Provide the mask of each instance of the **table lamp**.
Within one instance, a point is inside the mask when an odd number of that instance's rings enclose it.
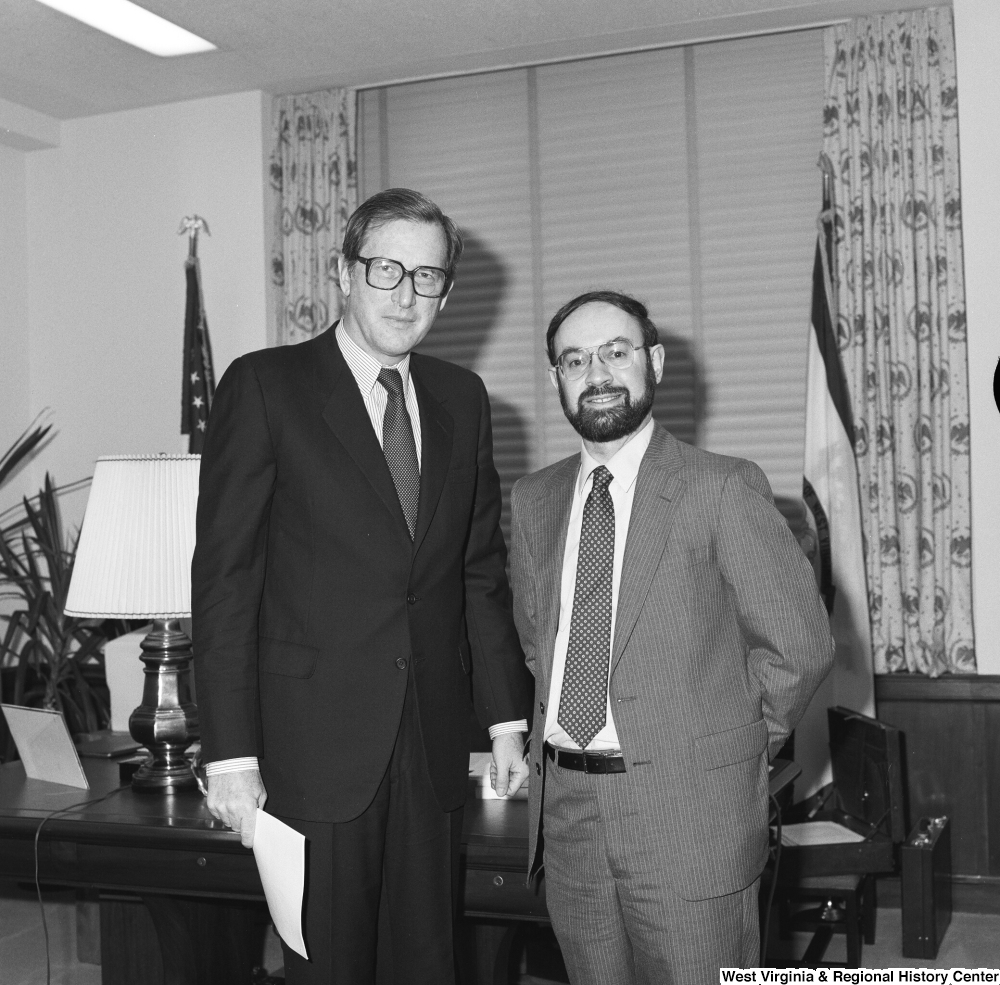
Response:
[[[96,464],[65,608],[65,614],[82,617],[137,619],[153,619],[153,628],[140,644],[145,676],[142,701],[128,720],[130,735],[149,750],[153,758],[133,775],[134,790],[165,793],[198,785],[185,751],[199,737],[198,714],[191,697],[191,641],[178,622],[191,614],[190,568],[194,546],[200,455],[161,455],[101,456]]]

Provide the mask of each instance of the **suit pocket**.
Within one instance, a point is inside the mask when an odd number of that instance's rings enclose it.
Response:
[[[695,756],[702,766],[707,771],[757,758],[766,750],[768,742],[767,722],[762,718],[747,725],[721,732],[700,736],[694,739]]]
[[[695,567],[708,564],[712,561],[713,557],[711,547],[707,544],[701,544],[689,548],[684,552],[681,563],[685,567]]]
[[[475,479],[478,471],[478,466],[472,466],[470,467],[463,467],[450,470],[447,474],[447,482],[460,483],[471,481]]]
[[[279,640],[262,637],[259,640],[259,667],[261,672],[283,676],[304,679],[310,678],[314,674],[319,651],[316,647]]]

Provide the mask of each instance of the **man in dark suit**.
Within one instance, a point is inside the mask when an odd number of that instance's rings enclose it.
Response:
[[[552,319],[547,336],[551,375],[568,418],[582,438],[582,452],[519,481],[514,489],[511,563],[517,627],[537,687],[531,757],[529,872],[545,867],[548,907],[573,985],[707,985],[718,982],[719,967],[758,964],[757,884],[767,852],[768,762],[796,723],[832,660],[831,636],[810,567],[774,505],[762,470],[748,461],[704,452],[679,442],[651,419],[654,390],[662,375],[664,352],[643,304],[617,292],[591,292],[568,302]]]
[[[522,755],[527,696],[505,572],[505,547],[499,527],[501,493],[493,461],[489,402],[481,380],[473,373],[411,351],[427,335],[452,286],[462,240],[453,222],[420,193],[395,188],[369,198],[350,218],[338,273],[346,304],[337,328],[303,344],[251,353],[233,362],[216,392],[202,459],[197,541],[193,564],[194,648],[204,758],[208,763],[209,809],[252,844],[256,807],[263,806],[308,837],[305,933],[309,961],[284,948],[288,985],[373,982],[379,908],[387,906],[391,956],[397,982],[439,984],[454,981],[452,930],[461,821],[468,771],[470,695],[481,723],[490,727],[499,794],[518,787],[527,771]]]

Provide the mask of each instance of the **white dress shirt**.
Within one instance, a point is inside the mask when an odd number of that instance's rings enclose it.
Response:
[[[582,447],[579,475],[575,485],[563,559],[559,621],[554,647],[552,671],[544,732],[545,741],[557,748],[579,751],[580,747],[558,723],[558,712],[570,633],[584,506],[593,484],[592,473],[600,464]],[[605,464],[613,477],[608,487],[615,509],[615,537],[613,558],[611,635],[607,656],[610,682],[610,663],[615,631],[621,573],[638,471],[653,432],[653,424],[652,419]],[[620,745],[611,710],[610,696],[606,696],[606,720],[604,726],[586,747],[588,751],[619,751]]]
[[[335,330],[335,337],[341,352],[356,381],[377,438],[381,447],[383,439],[383,420],[388,398],[387,391],[378,381],[378,374],[384,366],[357,345],[339,322]],[[422,463],[421,430],[419,407],[414,385],[409,373],[410,355],[408,352],[393,368],[400,372],[405,398],[406,408],[411,421],[419,468]],[[206,766],[206,775],[259,769],[257,757],[241,757],[213,762]],[[499,723],[489,728],[490,739],[502,734],[527,731],[527,720]]]

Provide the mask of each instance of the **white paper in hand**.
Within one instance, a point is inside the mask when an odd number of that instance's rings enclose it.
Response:
[[[269,910],[277,933],[287,945],[304,958],[308,959],[302,932],[302,918],[305,866],[305,837],[281,821],[258,808],[256,815],[253,850]]]

